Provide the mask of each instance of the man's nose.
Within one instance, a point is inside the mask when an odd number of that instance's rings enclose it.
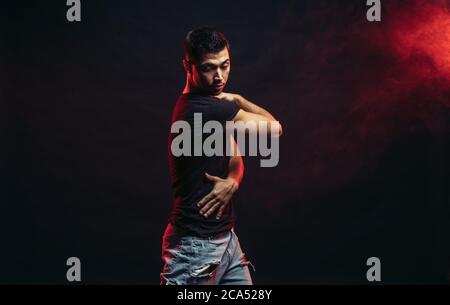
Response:
[[[223,82],[221,81],[223,81],[223,77],[222,73],[220,69],[216,70],[216,72],[214,76],[214,80],[217,81]]]

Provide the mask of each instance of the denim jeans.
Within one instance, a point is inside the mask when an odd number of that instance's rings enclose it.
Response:
[[[251,262],[247,260],[241,249],[238,238],[233,229],[229,231],[210,237],[204,238],[182,235],[176,227],[169,223],[164,233],[162,245],[162,258],[164,265],[160,275],[161,285],[252,285],[252,281],[249,269],[249,265],[255,270]]]

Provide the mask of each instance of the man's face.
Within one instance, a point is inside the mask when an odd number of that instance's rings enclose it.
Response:
[[[224,48],[223,50],[217,53],[205,53],[199,61],[191,64],[191,83],[194,88],[209,95],[219,95],[223,91],[229,76],[231,65],[228,48]]]

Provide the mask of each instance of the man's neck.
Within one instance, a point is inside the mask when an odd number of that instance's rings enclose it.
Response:
[[[207,93],[203,92],[200,90],[192,86],[188,83],[187,83],[184,88],[182,94],[188,94],[193,93],[201,95],[208,95]]]

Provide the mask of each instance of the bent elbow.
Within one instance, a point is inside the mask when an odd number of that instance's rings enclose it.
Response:
[[[271,136],[276,137],[280,137],[282,135],[283,131],[282,125],[281,125],[279,121],[272,121],[271,124]]]

